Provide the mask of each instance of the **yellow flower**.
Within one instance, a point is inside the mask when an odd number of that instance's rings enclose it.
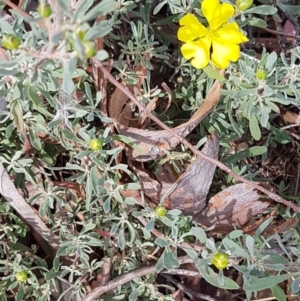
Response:
[[[248,41],[245,35],[241,33],[236,22],[229,23],[229,19],[234,15],[234,7],[227,3],[220,4],[219,0],[204,0],[202,3],[202,12],[208,22],[209,26],[208,28],[202,25],[194,15],[187,13],[180,21],[181,26],[178,31],[178,39],[184,43],[181,49],[182,54],[184,58],[191,61],[192,66],[198,69],[206,67],[210,60],[215,67],[222,69],[228,67],[231,61],[236,62],[240,56],[240,48],[238,44]]]
[[[212,261],[212,262],[215,266],[217,268],[220,270],[221,270],[227,267],[229,263],[229,258],[228,254],[221,252],[222,253],[217,253],[213,256]]]

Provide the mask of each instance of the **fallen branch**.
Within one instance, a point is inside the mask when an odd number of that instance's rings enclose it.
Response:
[[[19,215],[24,222],[33,229],[33,235],[38,235],[37,239],[40,243],[42,247],[48,255],[50,248],[54,251],[58,249],[59,243],[59,238],[53,235],[49,235],[49,229],[41,219],[35,212],[32,207],[28,204],[20,194],[16,188],[14,184],[7,173],[2,163],[0,163],[0,194],[3,196]]]
[[[81,300],[83,301],[90,301],[94,300],[98,298],[107,292],[121,286],[138,277],[140,277],[155,273],[155,265],[151,266],[149,266],[138,269],[135,270],[117,277],[109,282],[103,285],[98,286],[94,289]],[[178,262],[181,264],[195,262],[190,257],[184,256],[185,257],[181,257],[177,258]]]

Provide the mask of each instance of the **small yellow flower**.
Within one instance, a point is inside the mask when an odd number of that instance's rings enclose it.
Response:
[[[162,217],[166,215],[167,211],[168,210],[164,207],[165,206],[159,205],[155,208],[155,212],[157,216],[158,217]]]
[[[90,142],[89,147],[90,145],[90,147],[93,151],[97,151],[101,149],[102,145],[102,141],[99,139],[91,139]]]
[[[260,80],[264,80],[266,79],[268,74],[266,70],[262,69],[258,69],[260,70],[257,70],[256,74],[255,74],[257,79]]]
[[[229,263],[229,258],[228,254],[221,252],[215,254],[212,259],[212,262],[215,266],[217,268],[220,270],[221,270],[227,267]]]
[[[20,271],[16,274],[15,278],[16,277],[17,282],[21,283],[26,281],[27,279],[27,273],[24,271]]]
[[[181,26],[178,31],[178,39],[184,43],[181,49],[182,54],[184,58],[191,61],[192,66],[198,69],[206,67],[210,60],[215,67],[222,69],[228,67],[231,61],[236,62],[240,56],[240,49],[239,44],[248,41],[247,37],[240,31],[236,22],[229,23],[229,19],[233,17],[234,13],[234,7],[230,4],[226,3],[220,4],[219,0],[204,0],[202,3],[202,12],[208,22],[209,26],[208,28],[202,25],[194,15],[187,13],[180,21]]]

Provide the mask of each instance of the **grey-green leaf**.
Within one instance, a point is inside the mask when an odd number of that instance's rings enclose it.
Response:
[[[85,15],[81,21],[82,22],[86,22],[91,20],[94,19],[100,15],[105,15],[112,11],[116,8],[116,4],[115,1],[109,0],[103,0],[98,4],[96,5]]]
[[[257,119],[254,115],[251,119],[250,117],[249,124],[250,130],[252,137],[256,140],[260,140],[261,136],[261,133],[258,123]]]
[[[278,276],[271,275],[273,276],[259,278],[255,278],[249,283],[244,285],[244,289],[248,291],[260,291],[265,289],[270,288],[284,281],[293,277],[293,276],[297,276],[300,274],[298,273],[288,273],[290,274],[276,275]]]

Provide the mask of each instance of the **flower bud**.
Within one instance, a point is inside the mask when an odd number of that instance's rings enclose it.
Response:
[[[75,32],[79,39],[79,40],[84,41],[85,36],[86,32],[83,30],[79,28],[77,28]]]
[[[255,73],[257,79],[260,80],[265,80],[267,76],[267,71],[263,69],[259,69],[256,73],[256,75]]]
[[[25,271],[21,271],[17,273],[15,277],[17,281],[17,282],[21,283],[26,281],[27,279],[27,273]]]
[[[243,11],[248,9],[253,4],[253,0],[237,0],[236,3],[236,5],[239,11]]]
[[[95,151],[99,151],[97,150],[101,149],[102,145],[102,141],[99,139],[93,139],[91,140],[89,145],[92,150]]]
[[[156,207],[155,210],[155,214],[156,212],[157,217],[162,217],[166,215],[167,211],[167,210],[164,206],[160,205]]]
[[[45,4],[40,4],[37,9],[38,12],[42,17],[47,18],[51,16],[52,12],[51,6],[48,4],[43,3]]]
[[[97,54],[97,50],[95,44],[92,42],[88,41],[84,41],[83,44],[85,51],[86,58],[88,59],[96,55]]]
[[[217,269],[221,270],[227,267],[229,263],[229,258],[228,254],[221,252],[220,253],[216,253],[213,257],[212,260],[213,266],[214,264]]]
[[[16,36],[11,34],[6,34],[8,35],[4,35],[2,42],[2,44],[5,48],[9,50],[18,49],[21,43],[21,39]]]

